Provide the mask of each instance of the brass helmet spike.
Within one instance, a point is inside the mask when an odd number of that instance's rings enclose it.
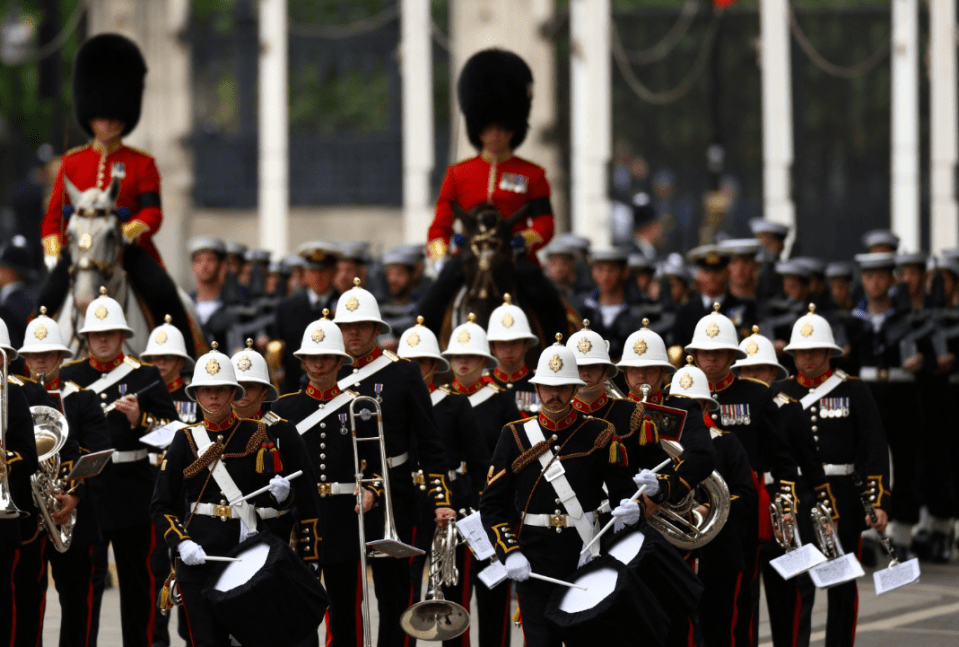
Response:
[[[47,308],[45,306],[41,306],[39,310],[40,314],[40,315],[45,316],[47,312]]]
[[[642,326],[644,329],[648,328],[650,321],[648,318],[643,318],[642,321]]]
[[[105,296],[109,293],[108,292],[105,286],[101,286],[99,289],[99,294]]]
[[[416,319],[416,324],[422,326],[425,320],[423,316],[419,315]]]
[[[686,358],[687,362],[687,366],[693,366],[693,364],[694,360],[692,355],[687,355]]]
[[[361,284],[361,280],[358,276],[353,279],[353,283],[355,288],[359,288]]]
[[[722,305],[718,302],[714,302],[713,305],[713,309],[714,313],[718,314]]]
[[[247,338],[246,341],[246,345],[247,349],[251,349],[252,351],[253,345],[253,339],[251,338]]]
[[[589,330],[589,327],[590,323],[588,319],[583,319],[582,321],[583,329],[585,330]]]
[[[758,335],[760,329],[758,325],[754,325],[753,324],[752,329],[753,334]]]
[[[326,320],[330,312],[328,308],[324,308],[322,311],[322,318]]]
[[[809,306],[809,314],[815,314],[816,306],[814,303],[810,303]]]
[[[212,351],[217,351],[218,349],[218,342],[214,341],[211,343],[211,347]]]
[[[562,333],[556,333],[555,336],[556,341],[554,345],[562,345],[562,341],[563,337]]]
[[[512,305],[512,298],[510,294],[505,292],[503,298],[505,306],[506,305]]]
[[[469,323],[474,323],[476,318],[476,315],[472,312],[468,314],[468,319]]]
[[[164,318],[165,323],[167,324],[171,324],[172,322],[172,316],[168,314],[166,314]]]

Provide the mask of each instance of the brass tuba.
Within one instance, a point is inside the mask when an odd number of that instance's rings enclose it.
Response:
[[[46,531],[55,549],[61,553],[66,552],[70,546],[77,513],[75,509],[65,524],[57,524],[52,517],[60,506],[55,496],[64,493],[65,484],[60,477],[60,459],[59,454],[69,435],[69,426],[65,417],[59,410],[46,406],[35,406],[30,409],[33,420],[39,465],[38,471],[31,477],[31,485],[34,501],[38,509],[40,527]]]
[[[456,585],[459,575],[456,565],[456,547],[462,541],[458,539],[455,519],[450,518],[444,528],[437,527],[435,531],[430,556],[429,584],[426,599],[413,605],[402,614],[400,623],[404,631],[413,638],[430,641],[444,641],[456,638],[468,630],[470,623],[469,612],[459,604],[445,600],[440,587]]]
[[[664,502],[660,507],[659,511],[648,519],[648,523],[659,531],[668,542],[683,550],[692,550],[706,545],[721,531],[728,518],[730,506],[730,494],[724,479],[714,471],[698,485],[705,493],[709,503],[706,515],[702,515],[698,509],[700,505],[695,498],[695,491],[691,491],[678,503]],[[660,438],[660,445],[671,458],[675,459],[681,456],[683,449],[680,443]],[[651,390],[649,385],[645,384],[640,387],[643,394],[642,402],[645,402]]]

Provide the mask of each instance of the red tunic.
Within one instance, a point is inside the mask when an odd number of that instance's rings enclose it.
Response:
[[[521,234],[526,241],[527,259],[538,266],[535,253],[549,242],[554,232],[554,220],[549,199],[550,187],[543,168],[515,155],[499,161],[490,156],[480,155],[449,167],[438,198],[434,220],[428,231],[428,254],[434,260],[448,253],[450,239],[453,233],[454,214],[452,206],[454,202],[467,211],[478,205],[492,203],[499,208],[504,217],[508,217],[525,204],[529,203],[528,217],[514,225],[513,234]]]
[[[51,196],[49,205],[41,225],[41,235],[45,252],[52,255],[58,254],[65,240],[64,232],[67,224],[62,219],[62,207],[71,203],[63,185],[64,173],[81,192],[94,187],[104,190],[110,185],[112,164],[120,162],[125,163],[126,177],[122,180],[117,205],[131,209],[130,223],[137,223],[133,229],[135,233],[139,233],[138,244],[162,266],[162,261],[152,241],[152,236],[162,225],[162,214],[160,202],[160,177],[154,160],[150,155],[122,144],[116,149],[108,153],[98,141],[70,150],[64,156]]]

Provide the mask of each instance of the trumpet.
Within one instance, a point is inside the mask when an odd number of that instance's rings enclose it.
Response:
[[[844,555],[844,552],[839,542],[835,527],[832,521],[831,515],[823,503],[818,503],[811,511],[812,523],[817,542],[823,555],[829,560],[833,560]]]
[[[691,550],[706,545],[721,531],[728,518],[730,506],[730,497],[728,486],[719,474],[714,471],[699,484],[705,493],[710,504],[705,516],[698,511],[699,505],[695,498],[695,492],[691,491],[678,503],[663,503],[658,512],[648,519],[648,523],[659,531],[668,542],[680,549]],[[677,442],[661,438],[659,442],[664,451],[673,459],[680,457],[684,448]],[[651,391],[651,385],[643,384],[640,389],[643,394],[642,402],[645,403]]]
[[[858,473],[854,473],[852,477],[853,484],[859,492],[862,505],[864,510],[869,517],[874,527],[879,521],[876,512],[869,494],[863,487],[862,480]],[[885,533],[878,533],[884,551],[890,559],[890,567],[898,565],[899,561],[898,557],[890,539]]]
[[[468,611],[459,604],[445,600],[440,586],[453,586],[458,582],[459,574],[456,565],[456,548],[463,541],[458,538],[455,519],[450,518],[444,528],[437,527],[435,531],[430,556],[429,584],[426,599],[413,605],[402,614],[400,623],[404,631],[412,637],[420,640],[437,641],[450,640],[459,636],[469,628],[470,618]]]
[[[40,527],[45,529],[54,547],[58,552],[63,553],[69,549],[77,516],[75,509],[65,524],[58,524],[53,517],[59,506],[56,496],[64,492],[65,484],[60,477],[60,459],[59,454],[69,435],[69,425],[64,415],[56,409],[46,406],[35,406],[30,409],[33,421],[38,454],[39,467],[37,472],[31,476],[31,487],[33,496],[40,518]]]
[[[788,516],[785,511],[788,506],[789,502],[786,496],[782,494],[777,494],[773,502],[769,503],[769,510],[775,538],[780,547],[789,552],[800,548],[800,540],[798,534],[798,530],[794,516]]]
[[[409,546],[401,541],[396,530],[392,509],[388,458],[386,454],[382,410],[378,401],[370,396],[357,396],[350,402],[349,411],[353,449],[359,531],[359,542],[361,569],[362,597],[361,612],[365,647],[371,647],[372,634],[370,624],[371,612],[367,576],[367,547],[379,552],[386,556],[404,558],[425,554],[422,550]],[[378,485],[382,482],[385,502],[384,521],[384,538],[370,542],[366,541],[363,505],[364,484]],[[365,477],[361,469],[359,454],[359,442],[378,442],[383,474],[382,479]],[[377,436],[367,437],[357,437],[356,420],[358,416],[365,421],[376,415],[378,430]],[[369,402],[375,411],[375,415],[365,408],[357,414],[355,407],[361,402]]]
[[[3,391],[0,395],[0,519],[13,519],[25,517],[30,514],[19,509],[12,500],[12,496],[10,491],[6,441],[9,415],[8,414],[9,403],[8,360],[8,352],[0,347],[0,360],[3,364],[0,368],[0,391]]]

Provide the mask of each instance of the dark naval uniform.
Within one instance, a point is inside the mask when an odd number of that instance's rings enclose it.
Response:
[[[825,471],[828,487],[817,487],[816,498],[829,506],[837,522],[839,538],[845,553],[861,554],[861,533],[866,527],[859,491],[853,484],[853,472],[862,475],[875,507],[888,510],[890,505],[888,453],[884,430],[884,422],[868,385],[853,377],[837,372],[844,380],[831,390],[812,401],[802,402],[804,417],[818,450],[818,455]],[[853,645],[858,607],[857,585],[854,581],[828,589],[827,645]],[[834,374],[831,370],[813,380],[800,374],[784,383],[783,392],[802,401]]]
[[[93,620],[90,601],[93,593],[93,548],[101,539],[96,513],[96,477],[88,484],[86,480],[69,483],[67,491],[80,499],[76,509],[76,519],[69,547],[65,553],[58,552],[49,539],[47,533],[36,528],[38,516],[30,518],[34,525],[34,539],[22,548],[15,577],[18,603],[16,645],[36,645],[42,631],[44,600],[47,590],[46,561],[51,565],[61,609],[60,645],[86,645],[88,631]],[[95,394],[73,385],[66,385],[73,392],[63,399],[60,378],[46,384],[48,399],[35,392],[43,387],[27,378],[10,378],[23,381],[32,393],[31,404],[42,404],[45,399],[65,415],[69,429],[67,440],[60,452],[60,477],[67,475],[82,455],[108,449],[110,440],[107,424]],[[21,610],[30,616],[21,615]]]
[[[490,461],[490,451],[477,423],[477,415],[470,403],[469,399],[448,386],[438,386],[431,382],[428,386],[437,426],[443,440],[452,496],[450,507],[457,511],[478,509],[480,496],[485,485],[485,477]],[[456,553],[457,566],[459,577],[457,584],[451,587],[442,587],[445,598],[469,608],[472,582],[482,565],[477,563],[469,550],[460,545]],[[422,572],[429,555],[436,526],[431,502],[421,499],[420,523],[423,530],[419,532],[418,547],[427,552],[425,556],[414,558],[410,569],[417,601],[420,597],[418,583],[422,581]],[[469,647],[469,631],[459,637],[444,643],[448,647]],[[415,474],[414,479],[425,484],[425,477]],[[476,590],[487,588],[481,584]]]
[[[349,405],[354,396],[349,391],[335,403],[330,403],[343,393],[335,386],[327,391],[319,391],[309,384],[304,390],[283,396],[271,405],[273,413],[305,428],[295,430],[301,434],[314,469],[319,519],[318,532],[322,540],[319,545],[319,570],[323,576],[330,596],[329,619],[329,633],[334,647],[353,647],[363,643],[362,628],[357,621],[360,616],[361,581],[359,543],[359,524],[356,511],[354,456],[353,442],[350,434]],[[382,474],[379,452],[374,442],[357,443],[364,478],[373,478],[374,473]],[[322,412],[322,418],[310,425],[304,422],[309,416]],[[378,497],[383,489],[363,486]]]
[[[303,373],[300,359],[294,356],[294,350],[299,347],[304,330],[314,321],[321,318],[324,308],[334,313],[340,293],[336,288],[332,288],[329,292],[318,298],[314,306],[306,290],[282,300],[276,308],[276,338],[282,340],[285,345],[282,361],[285,377],[280,389],[281,393],[293,393],[300,390]]]
[[[532,572],[567,581],[578,566],[583,541],[575,528],[568,527],[558,529],[534,523],[534,518],[567,517],[557,511],[556,492],[547,480],[543,478],[539,456],[550,449],[564,469],[566,478],[584,512],[597,511],[605,499],[617,502],[634,494],[635,488],[626,466],[610,463],[610,446],[614,433],[611,423],[584,416],[572,409],[558,424],[542,415],[535,419],[546,441],[533,447],[524,428],[526,420],[510,423],[504,427],[494,452],[480,506],[483,524],[501,562],[513,551],[520,550],[529,561]],[[544,615],[546,604],[556,585],[532,579],[517,584],[526,643],[532,647],[559,646],[564,639],[556,627],[548,623]]]
[[[488,455],[494,451],[502,429],[507,423],[519,420],[521,416],[511,392],[497,385],[491,377],[485,376],[469,387],[465,387],[455,378],[452,383],[453,390],[467,397],[475,416],[475,422],[481,438],[485,439]],[[472,556],[468,556],[468,567],[472,571],[473,581],[469,583],[474,587],[479,615],[479,640],[481,647],[502,647],[509,643],[510,605],[510,582],[505,581],[490,589],[477,580],[478,569],[472,568]],[[464,577],[458,586],[462,586],[466,582]]]
[[[742,530],[742,542],[744,551],[745,569],[739,609],[741,613],[736,628],[736,643],[748,644],[754,615],[758,614],[759,596],[758,560],[761,545],[772,540],[772,529],[768,511],[770,492],[788,494],[796,501],[797,466],[781,427],[779,411],[773,401],[773,392],[763,383],[747,378],[738,378],[731,372],[718,383],[710,383],[710,392],[720,405],[720,409],[709,415],[719,427],[734,434],[743,446],[749,459],[758,500],[757,513]]]
[[[95,572],[91,640],[98,632],[99,607],[106,575],[107,545],[112,542],[121,587],[124,592],[120,599],[123,637],[125,645],[152,644],[154,619],[156,613],[155,596],[156,586],[149,564],[156,547],[156,530],[149,516],[149,502],[153,493],[155,469],[148,461],[148,446],[138,441],[155,421],[165,422],[176,418],[176,410],[156,367],[121,354],[104,364],[93,356],[64,365],[60,371],[61,379],[73,381],[97,393],[103,407],[126,395],[137,393],[142,418],[133,430],[125,415],[115,410],[107,414],[111,445],[116,451],[112,460],[96,478],[97,512],[104,541],[93,551]],[[119,367],[129,367],[129,372],[115,380]]]
[[[381,404],[393,510],[396,528],[400,540],[409,545],[415,545],[418,494],[410,477],[410,451],[415,447],[418,463],[432,486],[429,495],[435,508],[448,507],[450,494],[444,451],[435,423],[429,393],[417,365],[375,346],[368,354],[354,359],[354,366],[344,366],[340,371],[338,385],[362,395],[378,398]],[[403,645],[408,638],[400,627],[399,619],[412,600],[412,587],[408,563],[399,559],[374,560],[373,575],[380,616],[378,644],[391,647]],[[376,509],[366,516],[367,540],[380,538],[384,526],[381,510]],[[378,434],[375,419],[357,421],[357,432],[370,436]],[[356,374],[382,356],[388,359],[378,370],[358,380]],[[367,405],[359,410],[370,410]]]
[[[35,508],[33,504],[30,478],[38,470],[37,448],[29,405],[21,387],[12,384],[7,394],[9,409],[4,451],[6,450],[5,465],[12,503],[22,511],[35,515]],[[0,567],[3,573],[11,574],[13,569],[21,541],[21,522],[16,519],[0,520]],[[14,620],[14,585],[12,576],[0,580],[0,626],[12,627]]]
[[[218,458],[241,493],[248,493],[267,485],[276,472],[282,476],[302,468],[304,477],[292,481],[289,496],[280,504],[268,491],[248,501],[257,509],[257,530],[269,532],[269,524],[264,522],[284,510],[296,509],[299,528],[295,544],[298,554],[307,562],[317,562],[320,541],[311,469],[302,442],[291,448],[279,438],[265,421],[242,420],[232,414],[219,425],[205,421],[177,432],[161,466],[150,508],[155,523],[163,529],[163,537],[176,555],[180,542],[189,539],[201,546],[208,556],[223,556],[237,546],[240,538],[241,522],[238,513],[225,503],[225,496],[209,468]],[[190,567],[177,559],[176,575],[193,643],[197,645],[229,645],[229,627],[223,627],[213,617],[203,592],[211,570],[211,563]],[[200,457],[194,431],[202,424],[213,443]],[[276,623],[276,631],[282,632],[282,623]]]
[[[513,393],[517,408],[523,416],[537,415],[540,409],[540,404],[533,384],[529,381],[533,374],[525,364],[521,369],[511,374],[505,372],[498,368],[494,368],[490,375],[497,385]]]

